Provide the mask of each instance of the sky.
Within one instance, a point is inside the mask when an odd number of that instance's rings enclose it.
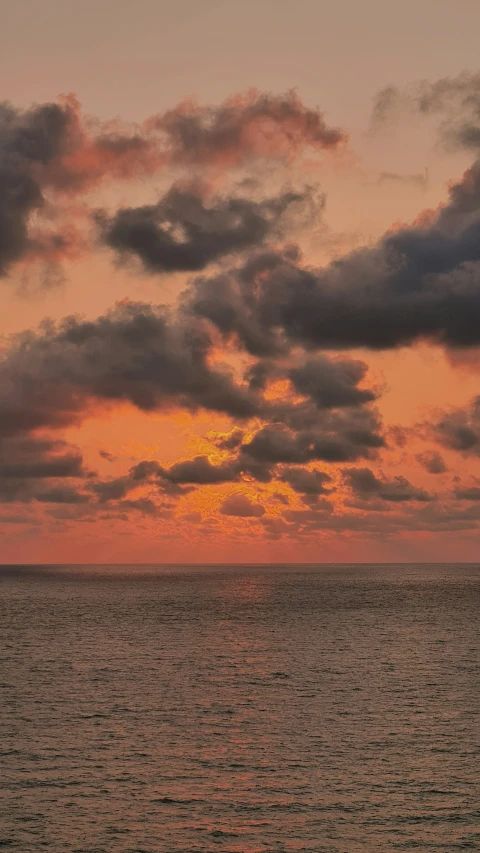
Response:
[[[478,65],[479,4],[473,0],[406,0],[402,3],[302,0],[135,2],[26,2],[3,5],[0,38],[0,400],[0,563],[477,561],[480,508],[480,72]]]

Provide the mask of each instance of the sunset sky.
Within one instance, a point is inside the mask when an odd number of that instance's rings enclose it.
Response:
[[[0,109],[0,562],[284,562],[478,560],[480,505],[480,67],[478,52],[480,5],[474,0],[406,0],[402,3],[299,0],[138,2],[28,0],[2,9],[0,76],[4,84]]]

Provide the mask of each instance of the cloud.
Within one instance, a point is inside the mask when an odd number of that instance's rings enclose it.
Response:
[[[226,255],[260,246],[268,240],[282,235],[282,219],[288,211],[312,203],[312,191],[308,187],[302,192],[285,191],[276,197],[258,201],[238,196],[226,196],[205,200],[199,188],[174,185],[157,204],[134,208],[128,207],[121,209],[112,217],[101,211],[96,214],[103,241],[123,257],[136,256],[148,272],[161,273],[183,271],[199,271]]]
[[[344,473],[345,480],[351,488],[355,495],[363,501],[368,501],[372,499],[378,499],[389,502],[417,501],[424,502],[433,500],[433,497],[426,492],[411,485],[408,480],[401,476],[394,477],[392,480],[378,479],[370,469],[365,467],[349,469]]]
[[[112,462],[112,463],[116,461],[116,456],[106,449],[100,449],[98,452],[101,458],[103,458],[105,461]]]
[[[100,503],[107,503],[124,499],[132,492],[147,486],[153,486],[158,496],[170,502],[191,491],[191,487],[180,484],[168,476],[168,470],[155,460],[143,460],[130,467],[127,474],[107,480],[97,480],[91,483],[91,489],[96,495]]]
[[[19,109],[6,102],[0,103],[0,276],[5,276],[16,261],[41,261],[49,265],[86,249],[85,218],[90,205],[86,196],[106,181],[130,181],[169,169],[197,166],[200,173],[209,165],[224,172],[259,156],[278,157],[284,161],[298,157],[306,150],[334,150],[345,142],[345,134],[327,126],[320,111],[307,108],[295,94],[271,95],[252,91],[215,106],[195,106],[191,101],[136,125],[119,120],[101,121],[84,115],[74,95],[62,96],[57,101]],[[181,248],[165,230],[175,194],[173,189],[167,204],[121,210],[108,225],[107,235],[114,247],[137,252],[146,264],[157,269],[202,269],[202,263],[194,256],[215,257],[250,245],[252,227],[269,231],[275,206],[255,205],[236,199],[225,200],[216,210],[193,210],[195,200],[183,199],[183,211],[173,210],[174,225],[192,228],[194,224],[185,209],[190,204],[193,219],[203,216],[204,228],[191,235],[190,246]],[[209,226],[220,231],[216,239],[208,240]],[[221,217],[230,218],[223,231],[219,226]],[[73,201],[81,196],[83,207]]]
[[[67,204],[74,196],[87,193],[105,179],[123,180],[153,173],[163,160],[153,144],[135,129],[119,122],[100,123],[84,117],[75,96],[61,97],[56,103],[46,103],[21,110],[6,102],[0,103],[0,275],[5,275],[12,263],[21,259],[54,261],[75,251],[84,241],[76,223]],[[56,221],[60,215],[64,221],[58,226]]]
[[[419,464],[429,473],[435,475],[445,473],[448,469],[442,456],[438,452],[426,450],[415,457]]]
[[[225,499],[222,504],[219,511],[223,515],[247,518],[259,518],[265,514],[265,508],[260,504],[252,502],[248,497],[242,494],[232,494]]]
[[[455,492],[455,496],[457,500],[478,501],[480,500],[480,487],[477,485],[473,486],[457,488]]]
[[[229,462],[213,466],[206,456],[199,456],[193,459],[175,463],[164,474],[165,478],[174,483],[214,484],[228,482],[235,480],[239,473],[234,464]]]
[[[319,151],[333,151],[346,142],[346,134],[337,128],[328,127],[320,110],[306,107],[294,91],[276,95],[252,89],[242,95],[234,95],[217,106],[199,105],[191,100],[185,101],[174,108],[149,120],[147,126],[161,132],[165,138],[165,146],[172,162],[184,165],[212,165],[231,168],[241,166],[255,157],[279,158],[290,161],[309,149]]]
[[[214,431],[211,431],[206,434],[206,439],[216,446],[221,450],[235,450],[242,443],[244,436],[244,430],[236,427],[227,433],[222,433]]]
[[[374,401],[377,395],[373,390],[360,388],[359,383],[365,378],[368,368],[364,362],[350,359],[330,359],[322,355],[306,358],[303,362],[292,367],[288,370],[287,375],[297,392],[311,399],[320,408],[342,408],[361,405]]]
[[[425,117],[440,116],[439,135],[444,144],[450,148],[461,148],[478,150],[480,146],[480,73],[465,71],[456,76],[442,78],[435,81],[421,80],[402,88],[390,85],[383,88],[376,96],[371,119],[371,126],[373,130],[383,129],[405,115],[416,113]]]
[[[87,321],[74,317],[13,338],[0,360],[0,437],[30,436],[40,429],[57,430],[82,421],[97,405],[128,402],[146,413],[175,406],[219,412],[253,424],[248,434],[236,426],[230,433],[211,436],[219,449],[234,453],[228,460],[214,465],[205,456],[179,462],[168,468],[145,461],[127,476],[90,484],[100,501],[122,500],[135,485],[136,481],[151,479],[172,493],[182,485],[237,481],[240,477],[269,483],[274,475],[272,467],[279,463],[302,464],[315,460],[346,462],[372,457],[384,443],[379,415],[371,405],[378,393],[363,387],[367,367],[362,361],[318,356],[300,357],[296,354],[268,367],[266,384],[279,378],[290,383],[292,393],[273,400],[264,390],[252,388],[209,360],[213,342],[205,322],[190,315],[146,304],[124,302],[95,320]]]
[[[384,445],[378,413],[374,410],[362,409],[345,412],[335,410],[331,412],[320,413],[318,409],[308,404],[295,406],[277,405],[277,415],[272,422],[260,428],[249,441],[241,446],[242,453],[259,462],[273,464],[279,463],[302,464],[315,460],[333,463],[349,462],[361,458],[371,458]]]
[[[280,475],[280,479],[287,484],[298,494],[302,495],[304,502],[309,503],[316,504],[320,495],[328,494],[334,490],[331,485],[331,477],[324,471],[311,470],[300,467],[289,467],[283,469]]]
[[[5,102],[0,107],[0,275],[5,275],[11,264],[34,248],[29,232],[28,225],[30,216],[44,204],[41,174],[63,152],[67,140],[69,118],[68,111],[56,104],[48,104],[21,112]]]
[[[39,333],[26,333],[13,339],[0,362],[0,435],[15,434],[43,427],[59,428],[82,420],[96,401],[129,403],[144,411],[154,411],[176,405],[192,410],[201,408],[225,413],[238,418],[248,418],[258,413],[259,401],[255,394],[237,384],[228,372],[208,364],[211,340],[203,323],[178,320],[163,309],[146,304],[126,302],[119,305],[92,322],[71,316],[58,324],[47,324]]]
[[[480,396],[476,396],[466,408],[453,408],[445,413],[432,425],[433,437],[444,447],[467,455],[480,456]]]
[[[154,517],[158,515],[165,516],[165,510],[161,510],[153,501],[148,498],[139,498],[132,500],[125,500],[121,501],[117,504],[118,510],[131,510],[139,512],[143,515]]]
[[[183,295],[185,310],[209,319],[227,340],[236,339],[247,351],[260,356],[278,355],[294,344],[310,348],[341,349],[364,347],[375,350],[388,349],[427,339],[452,347],[470,347],[480,342],[480,293],[478,270],[480,259],[480,163],[475,163],[450,190],[448,203],[429,222],[400,228],[385,235],[375,246],[356,250],[320,269],[304,266],[291,250],[256,254],[228,273],[196,279]]]
[[[82,454],[78,449],[64,442],[43,437],[26,436],[0,438],[0,502],[18,502],[27,503],[33,501],[57,503],[78,503],[88,501],[88,496],[81,491],[88,473],[84,468]],[[69,480],[76,480],[76,485],[70,485]]]
[[[55,485],[35,493],[35,500],[45,503],[66,504],[72,505],[89,503],[91,499],[90,495],[70,486]]]

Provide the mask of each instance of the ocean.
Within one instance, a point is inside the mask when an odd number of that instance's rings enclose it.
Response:
[[[455,851],[480,849],[480,565],[363,565],[273,566],[57,566],[0,568],[0,848],[8,853],[173,853],[299,851],[306,853],[390,853],[394,851]]]

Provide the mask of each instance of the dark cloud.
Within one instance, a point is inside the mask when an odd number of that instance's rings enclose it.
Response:
[[[395,477],[391,480],[377,478],[369,468],[348,469],[345,473],[345,479],[355,495],[365,501],[376,499],[389,502],[397,502],[416,501],[425,502],[433,500],[433,497],[423,490],[413,486],[402,476]]]
[[[191,410],[203,408],[255,422],[253,437],[237,427],[228,434],[213,434],[212,439],[219,448],[232,454],[227,460],[214,464],[205,456],[179,462],[167,468],[152,460],[136,464],[127,475],[103,481],[94,477],[89,484],[89,493],[100,503],[125,500],[138,485],[151,485],[165,496],[177,497],[196,485],[245,480],[267,483],[277,476],[276,464],[304,464],[312,461],[347,462],[373,457],[384,443],[378,412],[370,406],[377,393],[362,387],[367,369],[363,362],[345,359],[329,359],[325,356],[290,357],[268,367],[268,381],[286,377],[295,393],[305,399],[274,399],[235,380],[231,374],[211,365],[209,359],[212,342],[205,322],[183,313],[175,314],[146,304],[124,303],[92,322],[70,317],[58,324],[48,324],[39,332],[19,336],[5,349],[0,366],[0,434],[10,440],[23,436],[29,437],[40,429],[56,429],[81,421],[98,402],[128,402],[147,412],[180,405]],[[49,462],[50,476],[75,476],[72,460]],[[317,490],[313,473],[309,475],[312,494]],[[69,463],[70,474],[59,469]],[[35,465],[46,465],[40,458]]]
[[[439,443],[448,449],[460,452],[467,455],[480,456],[480,396],[474,398],[467,407],[452,409],[444,414],[432,427],[434,436]]]
[[[87,516],[92,519],[100,515],[106,503],[114,502],[117,508],[136,510],[147,515],[153,515],[156,504],[143,496],[130,500],[126,496],[136,488],[150,483],[151,479],[146,472],[139,475],[135,467],[125,476],[103,482],[92,472],[85,468],[80,451],[62,441],[31,435],[22,435],[0,438],[0,503],[31,503],[65,505],[78,508],[73,517]],[[168,486],[160,490],[168,497]]]
[[[280,252],[272,251],[255,254],[236,269],[213,276],[196,278],[182,296],[181,303],[185,311],[205,318],[212,322],[227,340],[236,337],[240,346],[253,355],[262,357],[275,355],[288,349],[284,334],[281,310],[282,292],[275,293],[272,276],[284,263],[288,270],[298,257],[298,252],[288,249]],[[261,387],[262,377],[253,373],[251,377],[253,387]]]
[[[219,511],[223,515],[247,518],[259,518],[265,514],[265,509],[262,505],[252,501],[245,495],[240,494],[232,494],[225,499],[222,504]]]
[[[432,451],[426,451],[419,454],[415,457],[419,464],[430,474],[441,474],[447,472],[447,467],[443,458],[438,452]]]
[[[328,500],[322,498],[315,507],[307,509],[291,509],[287,510],[282,513],[283,518],[289,522],[294,524],[297,530],[310,526],[321,528],[328,525],[328,520],[335,509]]]
[[[259,156],[294,158],[307,149],[334,149],[346,140],[344,134],[327,126],[320,112],[308,109],[294,93],[278,96],[256,93],[236,97],[216,107],[197,107],[185,104],[136,126],[117,120],[103,122],[84,116],[74,95],[23,110],[0,102],[0,277],[8,273],[12,264],[22,259],[56,264],[60,258],[85,249],[87,243],[75,221],[80,211],[68,208],[68,199],[87,193],[106,180],[123,181],[154,174],[168,165],[214,165],[224,171]],[[219,256],[263,242],[273,231],[273,222],[280,214],[279,206],[294,205],[294,193],[268,203],[226,198],[210,208],[190,194],[174,190],[156,206],[122,210],[111,220],[105,220],[105,237],[114,248],[136,253],[150,270],[198,270]],[[176,238],[181,230],[188,235],[185,242]],[[61,226],[55,226],[60,214]]]
[[[282,221],[290,211],[312,204],[312,190],[308,187],[302,192],[285,191],[277,197],[259,201],[234,196],[205,199],[197,188],[174,185],[157,204],[134,208],[128,207],[121,209],[112,218],[102,211],[95,216],[104,242],[125,257],[136,256],[148,272],[159,273],[182,271],[198,271],[226,255],[260,246],[268,240],[282,235]],[[316,205],[316,214],[321,213]]]
[[[208,358],[211,342],[205,326],[196,322],[178,322],[164,311],[145,304],[128,303],[120,305],[92,322],[70,317],[57,325],[51,324],[38,333],[28,333],[16,338],[0,360],[0,435],[20,433],[41,427],[61,427],[79,420],[87,414],[92,401],[129,402],[143,411],[153,411],[175,404],[192,410],[203,408],[228,414],[240,418],[248,418],[258,413],[259,399],[246,388],[238,385],[227,371],[208,366]]]
[[[233,454],[223,461],[214,463],[206,456],[198,456],[175,463],[167,467],[153,460],[145,460],[132,467],[127,475],[105,481],[97,481],[91,484],[91,489],[102,503],[123,499],[139,486],[153,485],[159,495],[177,498],[198,486],[245,481],[264,483],[275,481],[287,484],[307,501],[314,503],[318,496],[332,491],[330,476],[325,471],[309,470],[299,467],[314,459],[322,458],[331,461],[345,461],[370,456],[382,439],[372,433],[361,433],[358,423],[341,418],[337,422],[335,413],[330,413],[329,428],[331,432],[322,436],[317,425],[317,432],[297,432],[281,423],[268,424],[258,429],[253,438],[232,448]],[[340,422],[344,430],[343,434],[338,428]],[[354,413],[362,418],[362,412]],[[284,463],[295,463],[287,467]],[[216,433],[212,438],[216,442]]]
[[[27,254],[33,247],[29,232],[29,218],[34,211],[40,209],[44,203],[41,171],[62,154],[66,144],[69,121],[68,111],[57,104],[48,104],[23,111],[17,110],[4,102],[0,107],[0,275],[6,275],[11,264]]]
[[[235,465],[229,462],[217,465],[212,465],[206,456],[198,456],[197,458],[176,463],[169,468],[164,474],[165,478],[174,483],[214,484],[228,482],[236,479],[239,473]]]
[[[328,494],[334,489],[331,485],[331,478],[326,472],[314,470],[310,470],[300,467],[289,467],[282,470],[280,474],[280,479],[289,485],[295,492],[303,497],[304,502],[313,504],[317,504],[320,495]]]
[[[126,500],[120,501],[117,505],[119,510],[137,511],[146,516],[155,517],[159,515],[166,517],[166,511],[160,509],[150,498],[139,498],[132,500]]]
[[[230,482],[234,482],[243,477],[263,482],[269,482],[272,477],[269,465],[261,464],[240,453],[219,464],[214,464],[205,456],[199,456],[175,463],[167,468],[156,463],[146,461],[138,464],[130,471],[134,481],[154,477],[162,489],[173,494],[185,493],[191,485],[209,485]]]
[[[78,503],[88,501],[88,496],[81,491],[88,473],[84,467],[82,456],[79,450],[61,441],[30,436],[0,438],[0,502],[30,502],[34,500],[52,503]],[[64,484],[71,479],[77,481],[76,485]]]
[[[54,103],[35,105],[25,110],[18,109],[7,103],[0,103],[0,275],[6,275],[14,262],[21,260],[40,260],[53,263],[78,249],[83,243],[80,233],[68,215],[66,200],[76,194],[86,192],[107,177],[119,179],[130,178],[142,173],[155,171],[158,159],[150,142],[125,128],[109,126],[103,131],[101,123],[87,120],[81,116],[79,104],[73,96]],[[63,222],[52,231],[51,219],[55,222],[61,213]],[[48,215],[41,220],[45,210]]]
[[[105,449],[101,449],[98,451],[100,456],[105,460],[109,462],[114,462],[116,461],[116,457],[109,451]]]
[[[72,505],[77,504],[86,504],[90,502],[91,497],[88,493],[82,492],[75,488],[70,486],[65,486],[57,485],[46,488],[35,495],[35,500],[45,503],[66,504]]]
[[[190,491],[190,487],[178,483],[168,476],[168,470],[154,460],[143,460],[130,468],[127,474],[108,480],[97,480],[91,483],[91,488],[97,497],[99,502],[104,504],[114,501],[122,501],[135,490],[147,486],[153,486],[158,496],[162,498],[164,503],[176,499]]]
[[[197,279],[184,296],[184,310],[210,319],[227,339],[236,338],[247,351],[260,356],[273,356],[283,352],[294,343],[310,348],[343,349],[362,347],[381,350],[410,344],[419,339],[429,339],[453,347],[468,347],[480,343],[480,290],[478,269],[480,260],[480,163],[475,163],[458,183],[450,187],[448,204],[426,224],[412,225],[387,234],[374,247],[356,250],[320,270],[303,267],[292,253],[270,252],[257,255],[229,273]]]
[[[336,463],[354,461],[360,458],[370,458],[385,444],[381,435],[379,418],[375,410],[363,409],[353,410],[349,412],[335,411],[321,414],[316,408],[308,404],[300,406],[278,406],[276,421],[260,428],[248,442],[242,445],[241,450],[243,454],[263,463],[275,464],[280,463],[303,464],[315,460]]]
[[[288,380],[293,394],[306,397],[319,409],[358,407],[371,402],[377,398],[378,393],[372,389],[358,387],[365,378],[368,370],[367,364],[359,360],[334,358],[323,355],[309,356],[296,354],[286,359],[261,359],[247,369],[245,376],[250,389],[264,391],[270,383],[280,380]]]
[[[140,483],[134,481],[130,476],[123,476],[114,479],[103,481],[97,481],[91,485],[92,490],[96,495],[100,503],[106,503],[115,500],[122,499]]]
[[[474,501],[480,501],[480,486],[476,485],[475,486],[463,487],[456,489],[455,493],[455,497],[459,500]]]
[[[321,409],[358,406],[371,402],[376,399],[376,393],[370,389],[359,388],[359,383],[365,378],[368,368],[364,362],[352,360],[334,360],[322,355],[307,359],[302,363],[289,369],[287,375],[297,392],[311,399]]]

